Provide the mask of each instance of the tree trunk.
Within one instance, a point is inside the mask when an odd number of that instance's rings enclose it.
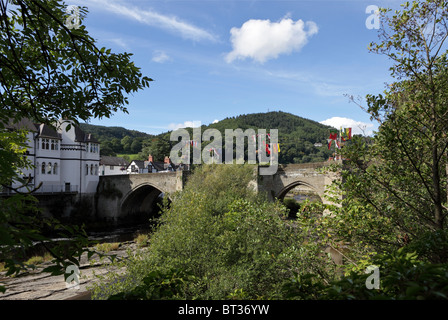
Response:
[[[435,204],[434,213],[434,221],[436,229],[443,229],[443,214],[442,199],[440,181],[440,176],[438,156],[438,150],[437,145],[433,140],[432,153],[432,181],[434,192],[434,206]],[[434,140],[434,135],[432,139]]]

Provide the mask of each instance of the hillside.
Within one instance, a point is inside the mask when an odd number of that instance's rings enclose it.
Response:
[[[154,136],[146,133],[133,130],[126,129],[122,127],[111,127],[81,123],[80,128],[85,132],[93,134],[95,138],[101,142],[101,154],[114,156],[119,153],[137,153],[141,151],[144,143],[146,141],[153,138]]]
[[[223,134],[226,128],[233,129],[240,128],[244,130],[248,128],[259,129],[278,129],[280,149],[279,158],[279,163],[297,163],[323,161],[328,159],[331,153],[328,149],[326,141],[329,134],[329,127],[314,121],[307,119],[285,112],[278,111],[276,112],[260,113],[243,115],[236,117],[227,118],[215,124],[212,124],[207,127],[219,129]],[[314,143],[322,143],[322,147],[315,147]]]
[[[275,112],[248,114],[227,118],[216,123],[201,127],[202,132],[209,128],[214,128],[220,131],[224,142],[224,135],[225,129],[235,129],[239,128],[243,130],[250,128],[257,130],[260,129],[266,129],[268,133],[270,129],[278,129],[280,149],[279,158],[279,163],[299,163],[325,161],[333,153],[327,147],[327,139],[329,135],[329,126],[285,112],[278,111]],[[170,131],[155,137],[164,141],[169,144]],[[315,147],[314,143],[322,143],[322,147]],[[145,152],[151,152],[151,148],[147,148]],[[163,145],[160,140],[157,145]],[[192,128],[189,128],[190,133]],[[153,156],[156,153],[152,152]]]
[[[220,131],[224,140],[225,129],[240,129],[244,130],[251,128],[255,130],[266,129],[268,133],[270,129],[278,129],[280,149],[279,158],[279,163],[292,163],[315,162],[327,160],[333,151],[328,151],[326,139],[329,135],[329,126],[285,112],[277,111],[275,112],[248,114],[227,118],[219,122],[202,127],[202,132],[209,128],[214,128]],[[81,128],[87,132],[92,133],[102,144],[101,150],[103,155],[114,155],[122,153],[134,154],[139,153],[139,159],[146,159],[148,154],[152,154],[157,160],[162,161],[164,156],[169,154],[172,147],[175,143],[170,141],[170,132],[154,136],[144,133],[119,127],[108,127],[85,124],[81,124]],[[314,143],[322,143],[322,147],[315,147]],[[189,132],[193,130],[188,127]]]

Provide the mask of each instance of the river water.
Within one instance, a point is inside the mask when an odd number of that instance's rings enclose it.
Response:
[[[121,242],[130,241],[137,237],[140,234],[148,234],[151,230],[149,224],[145,224],[143,225],[139,225],[131,227],[119,227],[115,229],[105,231],[87,232],[88,236],[89,236],[89,240],[103,242]]]

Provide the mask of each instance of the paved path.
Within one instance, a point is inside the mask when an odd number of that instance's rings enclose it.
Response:
[[[81,257],[80,270],[80,277],[79,288],[67,288],[63,275],[57,276],[52,276],[48,273],[40,272],[51,263],[43,264],[36,269],[15,277],[4,277],[5,272],[0,273],[0,284],[6,286],[6,291],[4,294],[0,293],[0,300],[90,300],[90,294],[87,289],[95,281],[99,281],[94,275],[102,275],[109,272],[108,263],[110,260],[106,258],[101,262],[93,256],[94,263],[87,261],[86,255]],[[136,244],[129,242],[121,246],[118,250],[109,252],[108,254],[115,254],[119,257],[126,257],[128,247],[132,250],[137,250]]]

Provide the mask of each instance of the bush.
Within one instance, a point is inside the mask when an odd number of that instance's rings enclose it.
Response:
[[[283,289],[287,298],[299,299],[348,300],[425,300],[448,299],[448,264],[432,264],[419,261],[416,253],[409,253],[401,249],[391,254],[377,255],[369,261],[365,261],[357,270],[353,270],[347,275],[336,281],[332,281],[329,285],[324,286],[321,282],[315,280],[315,276],[311,274],[300,277],[298,282],[296,277],[284,285]],[[379,267],[379,289],[367,289],[366,283],[371,273],[365,273],[366,265],[374,265]]]
[[[191,275],[185,273],[181,270],[173,270],[163,271],[157,270],[153,271],[143,278],[141,285],[137,286],[130,292],[123,292],[110,296],[108,300],[135,300],[176,299],[185,298],[185,292],[186,282],[191,279]]]
[[[269,202],[257,194],[249,185],[254,173],[253,167],[245,165],[223,165],[219,166],[205,166],[195,171],[182,192],[173,196],[171,206],[162,213],[159,224],[151,237],[148,250],[132,258],[127,265],[126,279],[103,290],[116,297],[135,296],[141,294],[140,298],[163,298],[163,296],[151,294],[154,283],[147,278],[156,271],[159,278],[166,278],[170,270],[176,270],[189,275],[183,283],[182,294],[169,294],[166,298],[207,299],[225,299],[243,297],[247,299],[282,299],[281,286],[296,273],[316,271],[325,274],[329,269],[326,263],[332,263],[327,256],[318,254],[322,251],[316,246],[302,246],[305,240],[299,228],[295,226],[293,221],[286,219],[288,211],[280,202]]]

